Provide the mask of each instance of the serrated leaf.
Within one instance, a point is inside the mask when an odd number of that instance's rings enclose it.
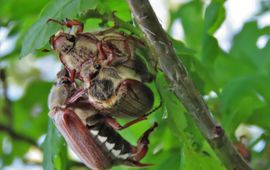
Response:
[[[88,9],[93,9],[97,7],[98,1],[96,0],[88,0],[90,1],[82,0],[75,0],[77,1],[69,0],[57,0],[55,1],[50,1],[47,5],[42,11],[38,20],[28,31],[23,39],[23,44],[20,56],[22,57],[27,55],[30,53],[34,52],[35,50],[43,48],[49,40],[50,36],[56,33],[60,28],[60,26],[56,24],[48,23],[47,22],[48,19],[52,18],[61,20],[65,18],[69,18],[71,19],[76,18],[76,15],[81,11]]]

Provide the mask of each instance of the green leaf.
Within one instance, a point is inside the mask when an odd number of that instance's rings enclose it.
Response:
[[[57,24],[51,23],[47,23],[47,20],[51,18],[61,20],[65,18],[69,18],[71,19],[75,18],[77,14],[81,11],[88,9],[93,9],[97,7],[98,1],[96,0],[75,0],[77,1],[69,0],[58,0],[54,1],[50,1],[45,8],[41,12],[39,20],[35,23],[33,25],[28,31],[25,36],[23,40],[23,44],[20,56],[22,57],[27,55],[30,53],[34,52],[35,50],[43,48],[48,42],[51,35],[55,34],[60,28],[61,27]]]
[[[210,70],[213,70],[213,66],[217,57],[218,57],[221,51],[219,47],[217,39],[213,36],[211,36],[207,34],[205,34],[203,38],[202,51],[202,61],[205,66]]]
[[[179,10],[172,14],[172,19],[173,21],[178,18],[179,19],[180,18],[181,19],[185,35],[185,39],[187,43],[188,47],[190,47],[194,49],[199,52],[201,50],[201,46],[203,30],[203,22],[202,13],[203,3],[200,1],[192,1],[190,2],[185,4],[181,6],[180,6]]]
[[[52,121],[49,121],[48,126],[48,132],[45,140],[43,144],[44,156],[43,166],[44,170],[66,170],[67,168],[67,151],[66,144],[63,138],[59,132],[54,126]]]
[[[173,93],[172,94],[171,88],[174,88],[167,85],[165,78],[164,80],[164,74],[161,74],[161,73],[157,75],[157,87],[160,93],[162,102],[163,102],[164,119],[169,119],[170,125],[177,135],[179,134],[179,131],[183,131],[187,126],[186,119],[184,114],[185,110]]]
[[[264,48],[260,49],[257,46],[257,42],[260,37],[264,35],[269,37],[270,33],[270,26],[260,29],[256,21],[251,21],[253,22],[246,23],[240,33],[235,36],[233,41],[233,45],[231,50],[230,53],[233,57],[238,59],[253,67],[253,70],[264,74],[269,73],[270,59],[267,54],[270,52],[270,48],[269,41],[268,42]]]
[[[223,53],[222,52],[216,60],[213,69],[213,77],[217,83],[220,87],[224,87],[222,86],[227,83],[233,79],[239,77],[245,76],[247,75],[254,74],[254,65],[251,64],[248,60],[244,59],[238,59],[228,54]]]
[[[98,7],[98,10],[106,12],[106,13],[115,11],[116,16],[121,16],[121,20],[122,19],[126,21],[130,21],[131,19],[130,10],[126,1],[124,0],[116,0],[118,1],[112,0],[101,0],[101,1]]]
[[[252,116],[253,112],[258,109],[263,108],[270,103],[270,90],[268,85],[270,82],[270,78],[265,76],[259,75],[252,75],[243,77],[233,80],[226,85],[223,90],[220,97],[221,113],[223,113],[223,117],[222,121],[225,129],[233,135],[234,135],[234,131],[239,124],[248,120],[250,116]]]
[[[172,38],[171,39],[173,43],[173,45],[179,57],[181,58],[182,55],[194,55],[195,53],[195,51],[187,47],[186,46],[183,42]]]
[[[270,123],[269,125],[270,119],[270,105],[266,105],[265,107],[262,107],[258,109],[255,109],[251,116],[248,118],[247,123],[256,125],[266,129],[270,130]]]
[[[46,128],[48,117],[48,111],[47,100],[50,89],[52,85],[51,83],[39,81],[34,81],[25,89],[25,93],[23,97],[19,100],[14,103],[13,106],[14,116],[14,129],[19,133],[26,135],[30,137],[33,137],[33,139],[37,139],[43,134],[46,132]]]
[[[218,170],[224,170],[224,168],[219,161],[210,155],[204,153],[196,152],[188,147],[184,147],[181,154],[181,165],[180,169],[183,170],[211,170],[213,169]]]
[[[205,32],[209,34],[210,35],[214,34],[215,32],[220,26],[223,22],[225,18],[225,9],[223,5],[225,1],[223,0],[215,0],[210,3],[210,5],[206,8],[205,17]]]
[[[205,17],[204,28],[204,32],[202,44],[202,59],[203,63],[207,66],[208,69],[212,70],[215,59],[219,56],[220,50],[217,39],[213,36],[215,32],[220,26],[224,20],[225,18],[225,10],[223,6],[224,1],[222,0],[218,0],[220,1],[212,1],[210,5],[206,8]]]

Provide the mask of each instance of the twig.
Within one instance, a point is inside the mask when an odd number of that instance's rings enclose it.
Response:
[[[189,76],[184,66],[177,56],[167,35],[162,28],[148,0],[127,0],[133,14],[138,25],[144,34],[149,47],[152,53],[156,56],[161,68],[166,75],[173,88],[173,91],[178,99],[180,100],[187,110],[187,116],[191,116],[201,132],[220,159],[228,169],[243,170],[248,170],[252,168],[248,164],[240,155],[236,150],[229,139],[225,134],[221,126],[216,121],[211,114],[207,106],[203,100],[202,97]]]
[[[0,124],[0,131],[6,132],[11,138],[18,140],[23,141],[30,144],[35,146],[38,147],[39,147],[36,142],[36,141],[31,138],[27,136],[25,136],[14,131],[15,130],[5,125]]]
[[[9,100],[7,92],[8,86],[6,78],[6,71],[4,69],[0,69],[0,79],[2,83],[3,92],[4,100],[5,103],[3,108],[3,112],[8,119],[8,122],[9,126],[12,126],[13,119],[12,108],[12,103],[10,99]]]

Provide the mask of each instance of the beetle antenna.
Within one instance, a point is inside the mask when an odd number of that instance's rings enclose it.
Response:
[[[52,50],[47,49],[43,49],[40,51],[45,52],[50,52]]]
[[[47,23],[52,22],[54,22],[61,25],[65,25],[62,23],[64,22],[54,19],[51,18],[47,20]]]

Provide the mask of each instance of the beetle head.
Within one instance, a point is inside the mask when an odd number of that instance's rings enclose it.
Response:
[[[74,47],[76,42],[76,37],[74,35],[66,33],[59,31],[54,35],[50,37],[50,41],[51,47],[52,49],[62,53],[67,53],[71,51]]]
[[[67,76],[69,76],[66,74],[68,74],[66,70],[64,69],[60,70],[57,75],[57,80],[55,84],[51,89],[48,99],[48,101],[49,109],[53,109],[55,107],[61,106],[65,104],[66,101],[71,95],[74,90],[74,87],[73,87],[71,82]]]

